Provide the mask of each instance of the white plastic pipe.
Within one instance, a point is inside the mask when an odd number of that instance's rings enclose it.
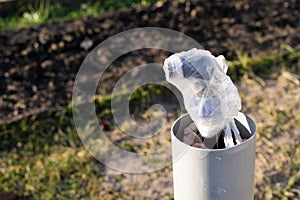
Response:
[[[235,120],[242,137],[250,137],[247,141],[233,147],[224,149],[206,149],[196,148],[185,144],[181,141],[183,136],[183,131],[192,121],[188,114],[186,114],[176,120],[173,125],[171,130],[172,134],[172,146],[173,168],[174,194],[174,200],[253,200],[254,188],[255,147],[256,137],[256,127],[254,122],[248,117],[241,113],[240,112]]]

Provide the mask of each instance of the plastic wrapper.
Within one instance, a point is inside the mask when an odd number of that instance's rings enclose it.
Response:
[[[226,147],[234,146],[233,135],[237,144],[242,142],[240,135],[233,118],[236,116],[241,108],[241,100],[237,89],[231,80],[229,76],[225,75],[228,69],[225,58],[221,55],[217,57],[214,56],[208,51],[200,49],[191,49],[191,50],[178,53],[172,55],[164,61],[164,69],[167,81],[177,87],[183,95],[185,108],[203,137],[209,138],[217,136],[223,128],[225,131],[224,139]]]

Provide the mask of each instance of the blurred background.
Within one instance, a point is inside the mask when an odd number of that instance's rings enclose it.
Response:
[[[118,9],[132,7],[143,6],[151,4],[157,2],[157,0],[128,0],[122,1],[110,0],[106,0],[101,1],[97,0],[87,0],[89,1],[79,0],[70,1],[68,0],[0,0],[1,4],[0,9],[2,19],[1,22],[1,30],[14,29],[20,27],[27,27],[32,25],[60,21],[66,19],[72,19],[81,17],[86,16],[91,16],[106,12],[110,12]]]
[[[229,75],[238,88],[242,99],[242,111],[254,119],[257,125],[257,147],[255,189],[255,200],[288,199],[298,200],[300,195],[300,20],[300,0],[248,0],[216,1],[176,0],[170,1],[148,0],[92,0],[88,1],[76,0],[0,0],[0,172],[0,199],[137,199],[173,199],[172,165],[154,172],[143,174],[115,173],[95,159],[84,147],[77,134],[72,117],[72,89],[76,74],[81,64],[90,51],[104,40],[116,34],[133,28],[150,26],[167,28],[179,31],[191,37],[215,55],[224,55],[229,65]],[[105,84],[98,88],[93,100],[96,106],[97,115],[101,127],[115,144],[125,150],[140,153],[150,152],[170,143],[170,128],[175,119],[181,115],[178,100],[174,94],[165,87],[152,84],[146,85],[136,90],[130,98],[130,113],[138,123],[143,124],[149,122],[148,110],[151,105],[158,103],[164,105],[168,112],[167,122],[158,137],[138,143],[122,132],[114,123],[110,106],[112,89],[121,76],[134,67],[149,63],[162,63],[171,53],[166,51],[153,49],[141,49],[122,56],[112,63],[100,81]]]

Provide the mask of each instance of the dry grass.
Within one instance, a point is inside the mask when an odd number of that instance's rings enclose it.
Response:
[[[21,120],[13,124],[0,126],[0,137],[1,141],[0,152],[0,191],[14,191],[25,199],[161,199],[172,199],[173,194],[172,181],[172,169],[171,165],[151,173],[141,174],[118,173],[110,170],[94,159],[87,151],[81,143],[74,128],[70,106],[63,113],[50,113]],[[255,194],[255,200],[298,200],[300,195],[300,149],[299,145],[300,137],[300,90],[299,75],[283,70],[269,79],[262,79],[254,75],[245,74],[240,80],[239,88],[243,104],[243,111],[255,120],[257,127],[257,148]],[[129,139],[111,124],[108,127],[111,140],[119,141],[119,145],[124,149],[136,152],[148,152],[170,142],[169,134],[171,125],[179,114],[174,107],[170,105],[172,114],[168,114],[166,125],[161,136],[149,142],[137,144]],[[148,89],[133,95],[133,108],[143,108],[132,111],[138,114],[137,119],[150,118],[145,114],[151,100],[151,94],[155,96],[168,94],[154,88]],[[99,118],[109,121],[112,112],[107,112],[110,101],[110,97],[98,99],[96,103],[99,110]],[[294,68],[299,68],[299,62],[294,62]],[[164,95],[162,99],[170,99]],[[141,95],[147,91],[147,95]]]
[[[263,87],[257,81],[244,77],[242,81],[240,89],[242,95],[242,99],[245,105],[244,109],[256,122],[258,131],[257,142],[256,177],[255,193],[256,199],[274,200],[275,199],[298,199],[300,194],[300,149],[299,145],[300,137],[300,83],[297,76],[286,71],[282,71],[276,80],[268,80]]]

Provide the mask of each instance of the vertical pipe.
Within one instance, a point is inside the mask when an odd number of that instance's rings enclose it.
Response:
[[[174,191],[174,200],[253,200],[254,192],[254,178],[255,156],[256,128],[255,123],[248,117],[241,113],[239,113],[238,117],[235,119],[237,126],[240,131],[242,136],[249,137],[249,139],[243,143],[230,148],[222,149],[205,149],[197,148],[187,145],[182,142],[183,132],[184,128],[188,126],[192,121],[187,113],[175,121],[171,129],[172,135],[172,149],[173,169]]]

